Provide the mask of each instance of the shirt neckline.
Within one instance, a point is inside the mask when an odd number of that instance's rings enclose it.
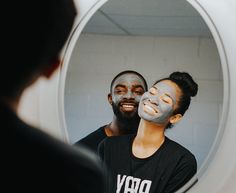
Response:
[[[145,158],[140,158],[135,156],[132,151],[132,147],[133,141],[136,135],[132,135],[130,138],[129,151],[130,156],[133,161],[142,162],[144,162],[150,159],[153,159],[151,158],[160,153],[161,153],[162,149],[165,147],[169,140],[165,135],[165,139],[164,141],[158,149],[151,155]]]

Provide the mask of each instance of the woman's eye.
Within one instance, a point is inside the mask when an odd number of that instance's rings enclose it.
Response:
[[[163,97],[162,100],[166,103],[171,104],[172,102],[172,100],[168,97]]]
[[[164,102],[169,104],[169,101],[164,99],[163,100]]]
[[[149,93],[154,95],[155,94],[157,93],[157,90],[154,88],[150,88]]]

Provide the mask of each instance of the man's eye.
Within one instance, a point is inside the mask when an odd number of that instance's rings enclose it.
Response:
[[[145,92],[141,91],[135,91],[135,94],[140,95],[141,95]]]
[[[120,90],[116,90],[115,93],[118,94],[122,94],[126,92],[121,90]]]

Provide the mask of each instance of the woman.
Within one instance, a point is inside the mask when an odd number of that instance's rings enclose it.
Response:
[[[141,119],[137,134],[117,137],[112,137],[103,141],[99,147],[99,153],[105,165],[108,169],[108,173],[106,177],[106,193],[126,193],[130,192],[139,193],[170,193],[174,192],[184,185],[196,173],[197,167],[196,160],[193,154],[188,150],[179,144],[169,139],[165,135],[165,129],[180,121],[190,104],[191,97],[196,95],[198,90],[198,86],[189,74],[185,72],[174,72],[167,78],[162,79],[156,82],[149,91],[144,93],[140,101],[138,112]]]

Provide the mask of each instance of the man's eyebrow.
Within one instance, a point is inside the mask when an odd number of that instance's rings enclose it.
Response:
[[[125,88],[126,86],[121,84],[117,84],[115,87],[115,88],[120,87]]]
[[[144,89],[145,88],[141,85],[133,85],[134,88],[140,88]]]

